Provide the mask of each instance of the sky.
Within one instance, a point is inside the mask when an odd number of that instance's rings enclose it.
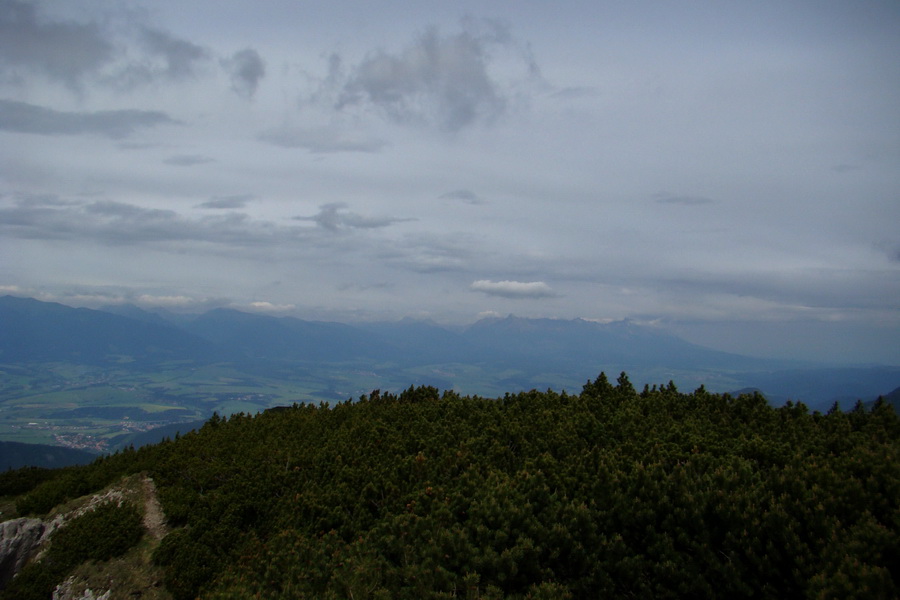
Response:
[[[635,320],[711,347],[751,355],[858,363],[900,363],[900,2],[886,1],[560,1],[473,2],[158,0],[40,2],[0,0],[0,292],[89,307],[125,303],[190,312],[219,307],[343,322],[411,318],[463,325],[487,316]]]

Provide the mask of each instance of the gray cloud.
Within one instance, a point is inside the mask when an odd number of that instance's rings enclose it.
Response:
[[[439,199],[448,200],[455,200],[474,205],[479,205],[486,204],[487,201],[472,191],[465,189],[460,189],[448,192],[439,196]]]
[[[197,63],[209,58],[207,51],[199,46],[185,40],[179,39],[165,32],[145,27],[142,31],[141,39],[148,51],[153,55],[161,57],[165,63],[164,74],[172,79],[179,80],[194,76]]]
[[[152,208],[108,200],[89,202],[68,202],[55,197],[14,197],[0,198],[0,240],[41,240],[62,243],[74,253],[93,246],[155,250],[170,253],[189,252],[197,256],[220,256],[262,261],[268,266],[289,256],[309,258],[314,265],[330,264],[340,269],[351,256],[353,264],[367,271],[378,272],[377,265],[418,273],[430,273],[464,268],[472,251],[459,236],[404,236],[397,240],[376,235],[356,236],[334,234],[355,229],[376,231],[408,219],[368,217],[344,210],[339,206],[323,206],[317,215],[296,220],[313,222],[316,226],[262,220],[242,213],[230,212],[197,217],[183,215],[171,210]],[[210,200],[207,204],[217,206],[234,206],[243,199],[237,196]]]
[[[130,204],[113,201],[99,201],[85,205],[84,210],[88,214],[127,219],[140,219],[146,221],[172,220],[176,217],[176,213],[170,210],[154,209],[149,209]]]
[[[733,273],[729,272],[709,273],[695,273],[683,272],[674,277],[662,277],[663,289],[673,297],[692,298],[699,302],[701,298],[716,298],[745,311],[749,308],[775,314],[805,314],[809,316],[866,310],[892,310],[896,304],[895,299],[900,292],[900,282],[890,269],[804,268],[786,270],[774,269],[767,271]],[[685,306],[687,312],[693,309]]]
[[[214,209],[233,209],[244,208],[250,201],[254,199],[254,196],[250,194],[243,194],[220,197],[214,197],[207,201],[197,205],[197,208]]]
[[[380,260],[403,269],[418,273],[425,273],[429,274],[465,270],[478,252],[474,249],[477,244],[471,237],[464,234],[428,234],[419,233],[406,235],[399,243],[381,248],[377,257]]]
[[[505,110],[507,103],[502,86],[492,78],[487,69],[493,46],[510,44],[508,31],[487,21],[481,31],[470,22],[466,30],[454,35],[443,35],[435,28],[429,29],[404,51],[396,54],[380,51],[373,53],[357,66],[343,86],[336,104],[336,108],[365,105],[376,107],[394,121],[403,123],[432,122],[449,131],[459,130],[477,121],[491,121]],[[339,62],[332,57],[328,80],[340,75]]]
[[[142,51],[138,59],[128,62],[113,76],[107,79],[107,83],[126,89],[130,89],[162,80],[180,82],[196,77],[200,65],[211,57],[209,52],[201,47],[183,39],[177,38],[166,32],[153,28],[141,26],[137,40]]]
[[[681,195],[673,194],[666,192],[661,192],[654,195],[655,202],[666,204],[673,204],[691,206],[713,204],[718,201],[703,196]]]
[[[484,293],[488,295],[517,299],[520,298],[538,298],[557,297],[558,295],[544,281],[524,282],[504,280],[505,281],[477,280],[470,285],[470,289]]]
[[[294,217],[294,220],[303,221],[313,221],[326,230],[335,231],[348,228],[355,229],[368,229],[383,228],[395,223],[414,220],[408,218],[386,217],[369,217],[343,210],[348,206],[344,203],[328,203],[320,206],[320,212],[316,215],[309,217]]]
[[[46,135],[64,135],[95,134],[117,139],[129,136],[137,129],[151,127],[162,124],[174,124],[178,123],[166,114],[158,111],[120,110],[89,112],[64,112],[22,102],[7,100],[0,100],[0,130]]]
[[[438,29],[424,30],[421,11],[386,16],[378,3],[329,4],[312,20],[293,2],[264,11],[235,2],[216,19],[218,4],[205,1],[170,10],[150,0],[116,3],[98,1],[0,0],[0,244],[2,283],[30,286],[96,281],[139,286],[176,284],[180,293],[235,295],[277,303],[411,314],[426,309],[441,319],[462,321],[491,304],[517,303],[533,317],[550,305],[555,316],[727,319],[854,319],[899,331],[900,257],[896,177],[898,81],[896,15],[884,2],[865,11],[808,3],[791,11],[737,3],[694,11],[658,3],[638,9],[587,2],[574,11],[536,4],[491,9],[533,37],[541,70],[511,31],[472,20],[459,25],[434,12]],[[335,293],[338,282],[396,284],[396,293]],[[272,280],[285,281],[276,298],[255,297]],[[564,299],[510,300],[542,293],[541,281]],[[235,40],[233,24],[251,23],[245,40]],[[366,27],[347,27],[348,15]]]
[[[310,228],[281,226],[265,221],[251,219],[247,215],[235,213],[191,219],[170,210],[147,208],[131,204],[106,200],[84,204],[70,205],[18,202],[13,206],[0,209],[0,232],[9,238],[79,241],[119,246],[131,246],[143,244],[160,244],[185,243],[212,244],[222,248],[246,249],[293,243],[309,235]]]
[[[214,162],[215,160],[207,156],[199,155],[174,155],[163,160],[164,164],[176,166],[192,166]]]
[[[232,90],[239,95],[248,99],[253,97],[261,79],[265,76],[266,71],[264,62],[256,50],[249,48],[237,52],[229,59],[223,59],[221,63],[231,76]]]
[[[379,152],[388,144],[384,141],[376,138],[367,138],[356,133],[345,132],[332,127],[307,128],[306,129],[288,128],[273,129],[259,135],[259,140],[278,146],[288,148],[303,148],[314,153],[363,152],[368,153]]]
[[[9,0],[0,0],[0,63],[10,68],[24,67],[39,70],[51,78],[60,81],[73,88],[79,88],[82,76],[98,69],[113,58],[114,47],[95,23],[83,24],[42,19],[38,14],[34,4]]]
[[[63,199],[56,194],[38,193],[17,193],[13,195],[15,202],[18,206],[33,207],[43,206],[47,207],[66,206],[74,206],[82,203]]]

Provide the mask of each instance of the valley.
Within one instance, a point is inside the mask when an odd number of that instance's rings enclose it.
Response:
[[[275,406],[345,402],[377,389],[397,393],[412,386],[424,385],[487,398],[526,390],[579,392],[584,384],[602,371],[612,375],[625,371],[638,388],[675,382],[680,389],[733,392],[750,388],[760,390],[776,406],[789,400],[805,402],[811,409],[825,411],[836,399],[847,409],[858,399],[869,401],[900,387],[900,367],[869,365],[849,367],[794,363],[729,354],[690,344],[660,330],[625,321],[603,324],[580,320],[490,318],[458,331],[425,321],[405,320],[393,323],[348,324],[304,321],[218,309],[199,315],[168,319],[134,307],[114,312],[83,309],[7,296],[0,301],[0,441],[64,446],[100,454],[155,441],[195,427],[215,413],[226,416],[239,413],[254,414]]]

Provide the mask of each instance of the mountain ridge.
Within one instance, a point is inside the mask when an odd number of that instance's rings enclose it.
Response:
[[[838,398],[874,398],[900,386],[900,367],[830,367],[808,363],[742,356],[695,345],[660,329],[625,320],[602,323],[585,319],[487,317],[459,330],[409,318],[391,322],[342,323],[258,314],[220,307],[192,317],[179,316],[177,320],[132,306],[114,306],[115,313],[11,296],[0,297],[0,360],[8,363],[61,360],[94,365],[150,367],[163,361],[194,361],[197,365],[221,363],[283,369],[330,367],[378,372],[391,369],[396,379],[455,388],[454,377],[471,369],[500,374],[495,384],[514,388],[545,387],[566,388],[599,372],[631,372],[639,383],[662,383],[672,378],[693,385],[709,385],[719,391],[755,387],[777,401],[801,400],[818,409]],[[326,393],[329,398],[347,397],[335,386]],[[461,389],[466,392],[481,393],[479,389]]]
[[[437,324],[405,319],[399,321],[351,324],[255,314],[228,308],[216,308],[178,324],[141,309],[119,309],[115,312],[69,307],[62,304],[7,296],[0,298],[0,320],[11,325],[6,334],[0,334],[0,357],[13,355],[12,341],[18,341],[27,358],[48,358],[69,354],[92,360],[103,360],[106,356],[131,353],[142,356],[195,357],[195,352],[210,352],[218,359],[262,358],[280,360],[348,361],[360,358],[387,358],[399,361],[420,359],[426,354],[435,362],[453,362],[462,357],[484,361],[542,360],[588,366],[594,371],[594,363],[619,361],[625,366],[672,361],[675,367],[691,362],[718,367],[737,360],[740,369],[774,362],[722,352],[687,342],[673,335],[625,320],[604,324],[582,319],[528,319],[511,315],[505,318],[484,318],[456,333]],[[435,338],[444,343],[435,347]],[[208,344],[218,346],[218,354]]]

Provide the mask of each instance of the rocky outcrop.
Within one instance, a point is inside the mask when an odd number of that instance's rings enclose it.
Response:
[[[105,592],[98,595],[92,590],[88,588],[79,593],[74,591],[76,580],[75,576],[71,576],[55,588],[52,595],[52,600],[109,600],[111,594],[111,590]]]
[[[30,562],[40,561],[52,544],[54,532],[67,526],[68,522],[108,504],[122,505],[127,502],[141,501],[144,508],[144,524],[153,543],[149,549],[130,559],[130,565],[134,566],[136,561],[141,561],[140,567],[152,571],[150,575],[114,582],[112,577],[95,576],[87,578],[71,576],[57,586],[52,595],[53,600],[108,600],[112,597],[132,597],[139,596],[157,598],[152,592],[161,586],[161,574],[151,570],[149,555],[167,532],[165,516],[157,498],[155,485],[150,477],[135,475],[117,487],[113,487],[68,505],[51,519],[44,521],[32,518],[19,518],[0,523],[0,590],[4,589],[18,572]],[[96,573],[106,573],[104,566],[97,566]]]
[[[40,544],[48,533],[48,524],[38,519],[28,518],[19,518],[0,523],[0,589],[5,588],[7,584],[13,577],[37,551]]]

